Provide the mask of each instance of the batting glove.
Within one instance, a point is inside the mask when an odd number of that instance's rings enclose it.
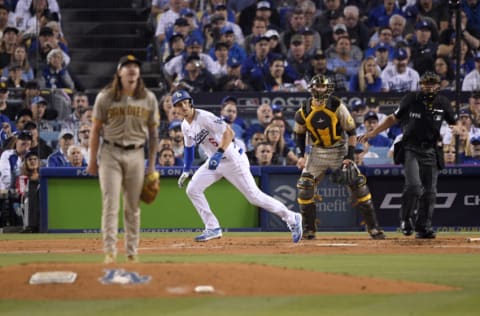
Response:
[[[178,180],[178,184],[179,188],[183,188],[185,184],[185,183],[190,176],[190,172],[188,171],[183,171],[181,175]]]
[[[217,151],[209,160],[209,164],[208,169],[212,170],[216,170],[223,156],[223,152],[219,151]]]

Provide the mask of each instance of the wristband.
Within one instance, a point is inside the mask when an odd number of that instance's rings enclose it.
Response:
[[[356,147],[348,145],[350,146],[348,146],[348,151],[346,156],[343,158],[346,159],[354,161],[354,156],[355,148]]]
[[[223,153],[226,151],[222,148],[220,146],[217,150],[218,152]]]

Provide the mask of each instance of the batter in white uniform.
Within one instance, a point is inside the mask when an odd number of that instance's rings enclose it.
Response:
[[[302,238],[302,214],[290,211],[287,207],[277,200],[261,191],[258,187],[250,171],[250,166],[246,154],[233,142],[234,132],[222,119],[207,111],[193,108],[193,98],[185,90],[180,90],[173,93],[173,105],[182,111],[184,118],[181,126],[184,137],[185,150],[184,155],[184,170],[178,181],[179,186],[183,187],[185,182],[190,176],[194,153],[194,146],[201,145],[209,159],[196,171],[187,187],[186,192],[204,223],[205,229],[201,235],[195,237],[195,241],[205,241],[222,237],[222,232],[218,220],[210,208],[205,196],[204,191],[211,185],[224,177],[238,189],[253,204],[277,215],[287,224],[292,233],[292,239],[295,244]]]

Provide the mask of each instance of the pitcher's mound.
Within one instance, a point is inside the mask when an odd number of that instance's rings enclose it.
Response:
[[[142,298],[200,296],[278,296],[340,294],[394,294],[441,291],[450,291],[456,289],[448,286],[334,274],[291,269],[256,264],[188,263],[152,263],[107,265],[99,264],[78,264],[44,263],[1,267],[0,272],[0,279],[5,290],[0,292],[0,299],[97,299]],[[104,285],[98,280],[105,274],[105,270],[119,268],[153,277],[148,284],[134,285]],[[44,271],[72,271],[79,274],[74,284],[50,284],[30,285],[28,282],[32,274]],[[215,290],[211,293],[196,293],[194,289],[199,285],[211,285]]]

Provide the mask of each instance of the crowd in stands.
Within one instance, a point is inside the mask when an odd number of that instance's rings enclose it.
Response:
[[[166,1],[152,1],[151,13],[154,18],[156,56],[170,93],[182,88],[192,93],[253,91],[264,92],[305,92],[309,81],[315,74],[325,74],[335,82],[336,91],[361,92],[402,92],[418,90],[420,76],[427,71],[435,72],[441,77],[441,89],[453,91],[455,87],[455,70],[457,60],[454,49],[457,38],[456,17],[447,0],[371,1],[354,0],[242,1],[241,5],[233,1],[208,0],[205,8],[200,8],[197,1],[170,0]],[[480,3],[476,0],[462,0],[460,4],[461,29],[460,76],[463,91],[472,91],[469,105],[463,107],[463,116],[470,115],[471,124],[462,119],[467,131],[465,135],[451,135],[445,128],[444,143],[450,144],[458,138],[460,142],[460,162],[471,161],[473,145],[469,142],[480,135],[479,109],[475,102],[480,86],[480,19]],[[271,164],[294,164],[294,145],[291,132],[293,117],[285,117],[282,124],[289,127],[283,134],[283,140],[273,141],[268,133],[272,133],[273,105],[261,104],[258,108],[257,118],[252,121],[243,120],[237,108],[233,109],[234,100],[221,101],[221,115],[232,124],[237,137],[251,154],[251,163],[258,162],[251,139],[255,133],[264,132],[268,143],[275,143],[272,148],[258,151],[272,151]],[[401,132],[401,127],[397,126],[369,141],[362,152],[369,163],[392,163],[384,148],[390,148]],[[375,104],[355,104],[350,108],[357,123],[357,136],[373,128],[386,117]],[[165,111],[163,126],[167,126],[174,115]],[[277,145],[284,142],[290,155]]]

